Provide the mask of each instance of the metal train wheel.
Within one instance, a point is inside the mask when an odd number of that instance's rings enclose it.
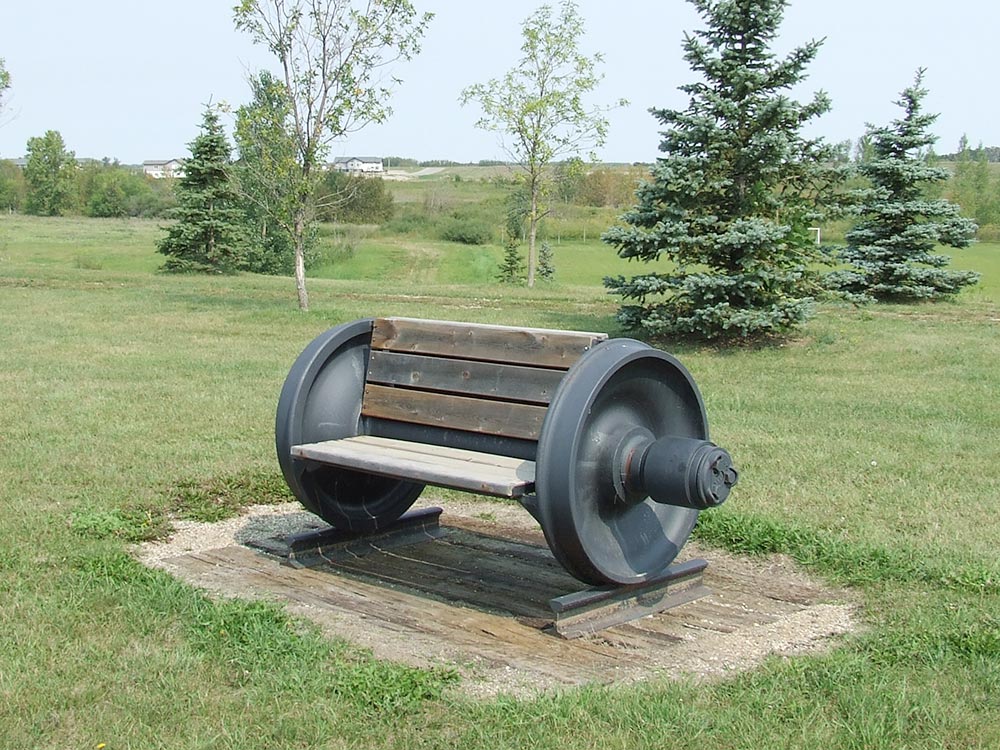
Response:
[[[330,329],[312,341],[294,362],[281,390],[276,416],[275,439],[278,460],[287,483],[298,500],[308,509],[335,527],[360,532],[376,531],[393,522],[410,507],[423,490],[424,485],[357,472],[292,458],[289,449],[295,445],[358,435],[365,376],[369,360],[372,320],[360,320]]]
[[[690,535],[701,508],[722,503],[737,478],[726,453],[708,442],[707,418],[701,397],[688,371],[672,356],[632,339],[611,339],[589,350],[566,375],[552,400],[540,434],[536,470],[536,490],[539,521],[554,556],[578,579],[595,584],[636,584],[656,575],[671,563]],[[648,496],[644,467],[658,487],[655,500]],[[660,458],[677,444],[681,446],[680,462]],[[696,499],[686,497],[690,484]]]

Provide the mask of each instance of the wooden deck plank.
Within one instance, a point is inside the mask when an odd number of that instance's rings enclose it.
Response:
[[[782,579],[793,585],[795,599],[810,588],[807,579],[779,574],[765,561],[736,559],[720,553],[706,571],[705,582],[715,589],[719,581],[739,581],[739,587],[724,586],[707,599],[570,642],[545,634],[546,618],[533,617],[539,596],[534,593],[522,608],[525,615],[510,615],[509,600],[522,600],[521,586],[560,588],[559,576],[545,569],[538,529],[502,525],[480,531],[482,519],[467,514],[442,516],[443,538],[391,550],[398,559],[385,565],[386,578],[339,570],[335,562],[298,570],[241,546],[189,552],[161,560],[164,567],[192,583],[227,595],[252,596],[287,602],[294,613],[314,619],[331,635],[345,637],[381,657],[418,665],[453,664],[468,677],[463,683],[473,694],[533,690],[539,687],[642,679],[656,673],[716,675],[753,664],[770,652],[791,653],[810,643],[819,643],[851,625],[830,617],[830,592],[814,589],[815,608],[786,601],[781,592]],[[457,579],[455,569],[466,575],[507,577],[507,585],[496,592]],[[421,591],[427,578],[434,578],[435,593]],[[562,594],[581,584],[568,578]],[[503,546],[502,537],[518,539]],[[363,557],[350,561],[362,568]]]
[[[484,586],[489,590],[501,592],[501,599],[521,599],[534,602],[539,607],[538,616],[552,617],[547,603],[551,598],[580,587],[580,583],[562,569],[556,570],[537,564],[534,559],[516,554],[505,554],[497,549],[489,551],[470,543],[471,535],[449,529],[447,534],[420,549],[420,558],[429,562],[459,568],[463,571],[463,577],[473,583],[476,589]]]
[[[349,620],[364,620],[368,629],[379,631],[396,631],[398,638],[413,638],[415,634],[431,636],[460,649],[468,657],[475,657],[516,670],[547,677],[563,684],[579,684],[595,681],[603,682],[624,664],[640,661],[640,657],[598,644],[575,642],[572,646],[510,618],[464,607],[457,607],[416,594],[337,575],[329,569],[291,569],[242,547],[229,547],[172,558],[170,565],[210,588],[227,592],[235,587],[282,599],[307,608],[316,608]]]
[[[390,439],[362,436],[358,437],[292,446],[291,453],[294,457],[302,458],[355,470],[489,495],[511,498],[520,497],[534,490],[534,462],[451,448],[445,448]]]
[[[537,584],[525,576],[525,570],[514,565],[498,565],[492,570],[479,568],[460,551],[427,543],[414,550],[412,557],[403,551],[394,551],[384,554],[376,551],[352,560],[338,560],[330,565],[330,569],[410,588],[454,603],[471,605],[500,614],[540,619],[552,619],[546,603],[559,589]],[[571,579],[566,585],[573,586]]]

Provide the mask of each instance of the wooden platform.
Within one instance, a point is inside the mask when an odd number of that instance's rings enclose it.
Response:
[[[709,675],[752,665],[768,654],[813,648],[831,635],[850,629],[850,604],[828,601],[832,593],[798,575],[779,575],[773,568],[715,554],[704,577],[713,594],[670,611],[569,642],[543,632],[552,619],[550,599],[581,588],[552,557],[537,531],[506,527],[473,518],[444,515],[440,537],[383,551],[375,545],[366,554],[301,570],[281,565],[276,559],[238,544],[163,559],[162,565],[189,582],[219,593],[270,598],[287,603],[292,610],[318,622],[326,631],[372,649],[377,656],[420,665],[445,663],[465,672],[467,688],[488,693],[575,684],[643,679],[655,673]]]

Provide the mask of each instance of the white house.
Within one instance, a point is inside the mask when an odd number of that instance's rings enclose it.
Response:
[[[183,177],[183,159],[171,159],[169,160],[148,160],[143,162],[142,166],[144,174],[151,176],[155,179],[159,179],[171,177]]]
[[[333,165],[334,170],[356,174],[380,174],[384,171],[381,157],[360,157],[352,156],[350,157],[335,157]]]

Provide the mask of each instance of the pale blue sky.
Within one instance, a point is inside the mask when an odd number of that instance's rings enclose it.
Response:
[[[230,1],[200,0],[72,0],[8,0],[0,16],[0,51],[14,80],[0,122],[0,157],[22,156],[27,138],[57,129],[79,157],[116,158],[127,163],[183,156],[196,133],[203,104],[210,99],[238,105],[247,100],[246,70],[274,65],[268,54],[233,29]],[[816,124],[815,133],[836,141],[860,136],[867,120],[883,125],[900,112],[893,103],[919,66],[927,67],[927,111],[941,113],[935,128],[939,152],[953,151],[964,132],[973,144],[1000,145],[1000,99],[994,82],[1000,70],[1000,48],[993,39],[1000,28],[1000,4],[995,0],[792,0],[776,48],[783,51],[814,37],[827,37],[799,99],[822,87],[833,97],[833,110]],[[519,57],[519,23],[541,3],[537,0],[413,0],[419,9],[436,13],[419,57],[394,69],[404,81],[392,99],[396,114],[388,124],[363,130],[335,147],[335,155],[395,155],[464,161],[503,157],[495,135],[474,129],[477,110],[457,104],[462,87],[502,75]],[[680,52],[683,32],[701,26],[697,15],[685,0],[579,0],[588,28],[585,51],[602,51],[606,77],[595,103],[626,97],[632,105],[612,113],[609,140],[598,156],[607,161],[650,161],[657,155],[657,122],[646,112],[650,106],[682,108],[687,100],[676,87],[694,79]]]

